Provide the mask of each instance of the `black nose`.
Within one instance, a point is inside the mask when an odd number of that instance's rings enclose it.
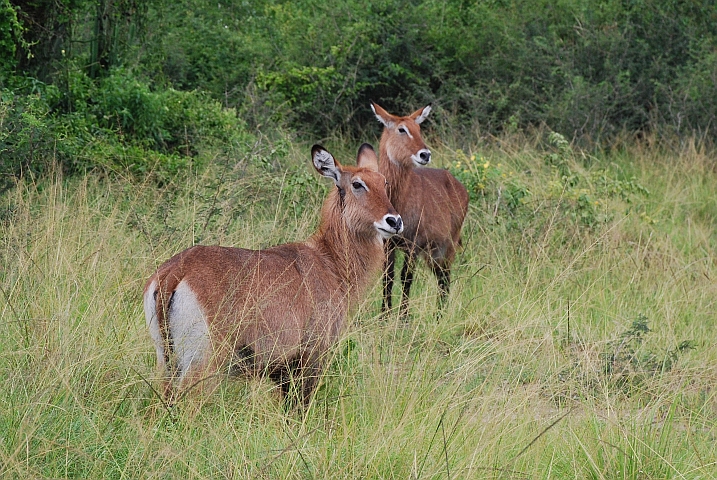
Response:
[[[390,216],[386,216],[386,223],[393,229],[397,232],[401,229],[402,225],[402,219],[400,216],[396,217]]]
[[[419,155],[422,160],[427,163],[428,161],[429,163],[431,155],[430,151],[422,151]]]

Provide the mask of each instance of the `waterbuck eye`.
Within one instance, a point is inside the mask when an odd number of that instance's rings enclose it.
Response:
[[[357,181],[353,181],[355,182],[352,182],[352,185],[355,190],[359,190],[364,188],[364,186],[361,182]]]
[[[398,132],[402,134],[406,134],[407,132],[407,130],[403,127],[399,127],[398,130]]]

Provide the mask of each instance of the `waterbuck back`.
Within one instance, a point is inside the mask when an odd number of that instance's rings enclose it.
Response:
[[[387,258],[384,273],[384,294],[382,311],[390,310],[392,305],[392,291],[394,279],[395,250],[400,249],[406,254],[401,274],[403,289],[400,312],[403,317],[408,314],[408,301],[417,256],[423,257],[437,278],[440,292],[439,303],[443,304],[449,292],[450,282],[450,272],[460,240],[461,229],[468,209],[468,194],[466,188],[446,170],[424,167],[431,161],[431,152],[422,139],[420,125],[427,117],[431,110],[430,106],[420,109],[405,117],[401,117],[390,114],[372,101],[371,108],[384,127],[380,142],[379,170],[387,178],[389,199],[403,218],[404,230],[402,235],[394,237],[387,242]]]
[[[402,231],[402,220],[388,200],[384,176],[378,172],[377,157],[371,146],[365,143],[358,152],[357,167],[341,166],[328,151],[317,145],[312,148],[313,165],[320,174],[333,180],[336,186],[322,206],[319,230],[305,242],[285,244],[262,250],[254,250],[216,246],[194,246],[170,258],[149,278],[144,291],[144,308],[147,324],[156,348],[158,367],[163,371],[165,396],[172,402],[194,387],[205,389],[215,387],[217,374],[237,368],[245,373],[267,375],[279,383],[285,395],[293,381],[306,404],[309,400],[322,367],[324,354],[340,337],[350,305],[360,300],[380,271],[383,261],[383,241]]]

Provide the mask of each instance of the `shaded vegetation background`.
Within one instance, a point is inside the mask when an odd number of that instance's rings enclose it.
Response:
[[[620,133],[697,134],[713,137],[717,107],[717,7],[711,0],[549,0],[439,0],[239,1],[169,0],[0,0],[0,169],[4,178],[42,171],[51,157],[69,173],[99,166],[141,175],[149,171],[169,174],[218,156],[243,154],[257,136],[281,130],[298,133],[308,143],[335,134],[359,137],[376,133],[367,104],[370,98],[399,113],[430,102],[435,106],[432,125],[441,132],[476,131],[491,135],[541,125],[588,145],[604,145]]]

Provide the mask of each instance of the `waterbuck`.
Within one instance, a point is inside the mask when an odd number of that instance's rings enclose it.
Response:
[[[429,105],[403,118],[390,114],[377,104],[372,102],[371,107],[376,117],[384,126],[380,142],[379,171],[387,178],[389,199],[401,216],[404,223],[403,234],[389,239],[386,246],[387,256],[383,279],[384,292],[382,308],[384,312],[391,309],[394,277],[395,252],[397,248],[406,253],[401,274],[403,289],[400,311],[402,317],[408,314],[408,302],[417,255],[423,257],[437,278],[440,293],[439,305],[443,304],[449,292],[450,282],[450,271],[460,240],[461,229],[468,209],[468,194],[466,188],[449,172],[443,169],[423,168],[431,161],[431,152],[422,139],[420,125],[427,117],[431,110]]]
[[[285,398],[293,384],[304,403],[308,403],[323,365],[326,351],[339,339],[350,307],[362,300],[369,286],[378,276],[384,260],[383,241],[402,231],[402,220],[387,198],[385,177],[379,172],[376,154],[370,144],[363,144],[358,152],[357,167],[341,166],[328,151],[316,144],[312,149],[313,165],[320,174],[333,180],[336,186],[323,203],[319,229],[305,242],[284,244],[261,250],[212,246],[194,246],[170,258],[149,279],[144,290],[144,310],[148,327],[156,348],[158,367],[163,371],[165,396],[171,403],[195,386],[204,389],[215,387],[217,374],[237,368],[250,375],[267,375],[279,384]]]

